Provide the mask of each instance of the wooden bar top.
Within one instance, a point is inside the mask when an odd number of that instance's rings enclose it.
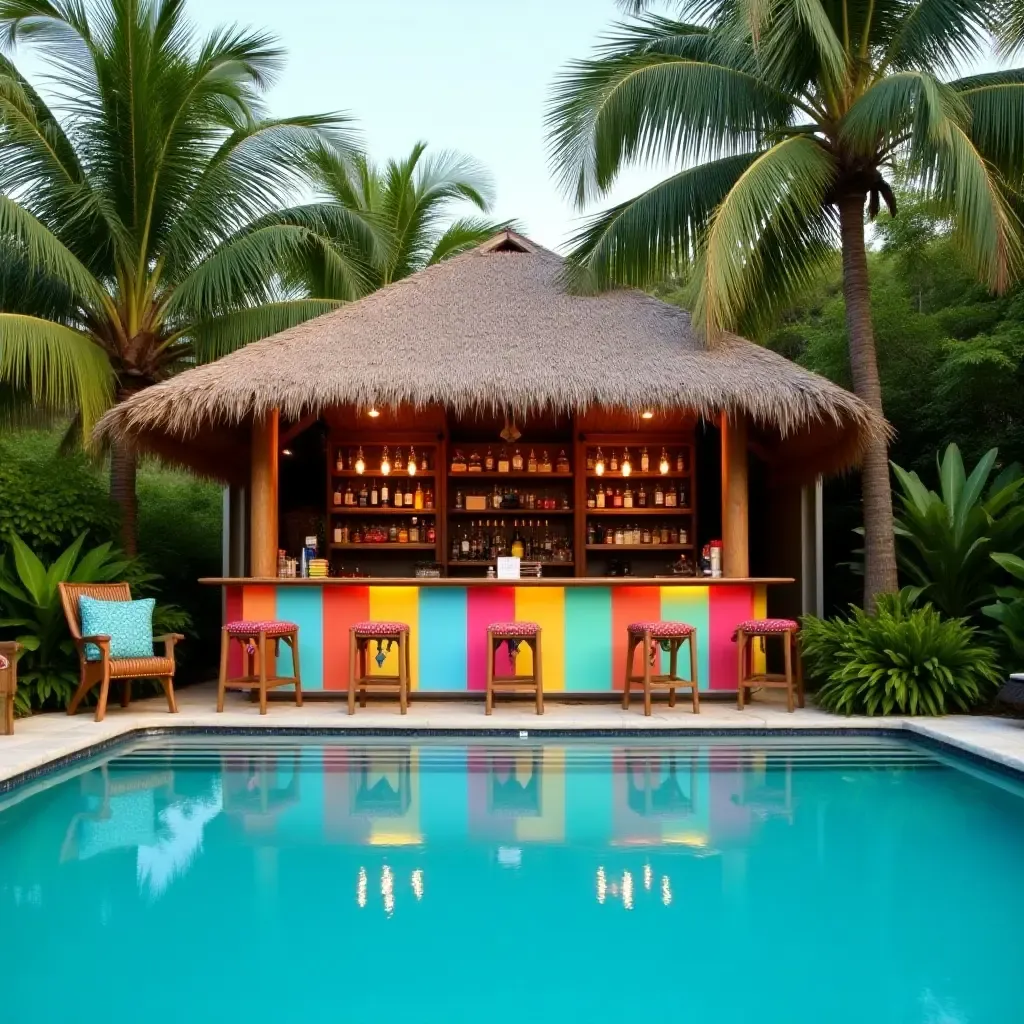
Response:
[[[336,577],[314,579],[308,578],[259,577],[244,578],[214,577],[199,579],[201,584],[238,586],[255,585],[296,586],[403,586],[436,587],[491,587],[496,586],[555,587],[680,586],[776,585],[795,583],[794,578],[747,577],[737,578],[682,577],[665,576],[658,577],[548,577],[511,580],[480,577],[461,578],[457,577],[432,578],[406,577]]]

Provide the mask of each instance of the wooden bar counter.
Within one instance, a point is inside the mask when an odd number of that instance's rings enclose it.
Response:
[[[411,626],[412,690],[445,693],[483,691],[485,684],[487,627],[490,622],[515,619],[537,621],[544,630],[544,691],[596,695],[622,689],[628,623],[663,618],[696,626],[700,690],[734,690],[736,685],[736,650],[731,638],[738,622],[765,614],[767,587],[793,583],[787,578],[604,577],[503,580],[480,578],[330,578],[326,579],[230,578],[206,578],[203,583],[225,586],[227,619],[285,619],[299,624],[303,690],[345,691],[350,625],[365,619],[402,620]],[[524,649],[517,661],[517,671],[528,672],[530,654]],[[393,673],[394,651],[379,669],[382,674]],[[283,662],[279,670],[285,675],[291,667]]]

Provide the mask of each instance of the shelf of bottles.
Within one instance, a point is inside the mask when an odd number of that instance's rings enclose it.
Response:
[[[673,553],[693,551],[696,541],[694,534],[693,447],[690,443],[647,445],[600,445],[587,443],[585,447],[586,501],[584,541],[587,552],[643,551]]]
[[[447,562],[451,570],[493,565],[499,557],[512,556],[558,568],[573,569],[573,477],[570,459],[562,445],[532,444],[526,445],[469,444],[451,449],[448,470],[448,541]]]
[[[332,442],[329,492],[330,548],[338,550],[435,551],[438,538],[436,472],[437,447],[432,445],[373,444],[351,445]]]

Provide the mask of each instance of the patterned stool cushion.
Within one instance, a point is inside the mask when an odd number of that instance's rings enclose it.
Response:
[[[373,637],[384,637],[396,635],[402,632],[409,632],[409,625],[398,621],[362,621],[354,624],[353,629],[357,635]]]
[[[269,620],[263,621],[253,620],[255,621],[238,620],[227,624],[224,628],[230,636],[248,637],[257,637],[261,632],[270,637],[278,637],[297,630],[297,624],[289,622]]]
[[[732,640],[736,641],[740,630],[749,635],[775,634],[799,630],[799,624],[796,620],[767,618],[747,620],[738,624],[733,632]]]
[[[688,636],[694,632],[694,627],[686,623],[670,621],[648,621],[646,622],[637,622],[629,624],[627,628],[630,634],[643,634],[650,631],[652,638],[675,637],[683,637]]]
[[[531,637],[536,636],[540,628],[538,623],[527,621],[515,621],[513,622],[501,622],[491,623],[488,628],[491,633],[515,637]]]
[[[0,671],[7,670],[9,667],[9,663],[8,659],[4,656],[0,654]]]

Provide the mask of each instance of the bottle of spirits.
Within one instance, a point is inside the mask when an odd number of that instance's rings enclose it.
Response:
[[[435,526],[432,522],[426,529],[426,542],[430,544],[436,544],[436,530]]]
[[[653,501],[654,507],[664,507],[665,503],[665,495],[659,480],[655,485],[653,497]]]
[[[587,504],[588,509],[595,509],[597,506],[597,502],[595,490],[592,486],[588,491]]]
[[[418,510],[422,510],[424,507],[424,493],[421,484],[418,482],[414,496],[413,507]]]
[[[365,480],[364,480],[359,491],[358,502],[359,507],[368,507],[369,503],[369,491]]]
[[[370,507],[376,507],[379,505],[379,493],[376,480],[371,481],[370,494]]]
[[[425,451],[421,453],[420,460],[420,469],[423,473],[429,471],[429,461],[427,453]]]
[[[601,509],[606,508],[606,497],[604,488],[598,488],[595,501],[596,501],[595,507]]]
[[[450,557],[450,561],[459,561],[461,553],[460,541],[458,537],[453,535],[451,546]]]
[[[511,546],[511,553],[513,557],[523,558],[525,551],[524,542],[519,530],[519,521],[515,519],[513,527],[513,534]]]
[[[633,492],[630,486],[627,483],[623,496],[623,507],[629,509],[633,508]]]
[[[637,497],[637,503],[639,508],[646,508],[648,504],[648,496],[646,491],[646,487],[642,484]]]
[[[676,473],[685,473],[685,458],[684,453],[681,449],[677,454],[676,461]]]
[[[404,493],[404,507],[413,509],[415,497],[410,484]]]
[[[409,543],[419,543],[420,537],[420,531],[418,518],[414,516],[411,520],[408,535],[409,539]]]
[[[336,484],[333,494],[333,504],[336,506],[341,506],[343,501],[343,496],[340,484]]]
[[[623,508],[623,496],[620,488],[616,488],[614,493],[613,502],[613,508]]]
[[[570,471],[570,466],[568,458],[563,448],[559,453],[556,463],[556,469],[558,473],[568,474]]]
[[[340,473],[340,472],[344,471],[344,461],[342,453],[339,448],[336,453],[335,470]]]
[[[393,507],[398,508],[403,507],[404,501],[403,494],[400,483],[396,483],[395,489],[393,493]]]
[[[592,449],[587,448],[586,457],[586,470],[588,473],[594,471],[595,465],[595,457]]]
[[[613,450],[611,455],[609,464],[609,468],[611,472],[617,472],[619,468],[619,462],[618,457],[614,450]]]
[[[594,523],[588,523],[586,534],[586,544],[589,546],[596,543],[596,529]]]
[[[641,472],[648,472],[650,468],[650,460],[648,451],[646,447],[644,447],[641,452],[640,465]]]
[[[429,510],[434,509],[434,494],[432,488],[428,487],[424,493],[424,507]]]
[[[527,465],[527,471],[530,473],[536,473],[538,470],[538,461],[534,449],[531,448],[529,454]]]
[[[512,459],[512,470],[515,472],[522,472],[524,468],[524,460],[520,449],[517,447],[514,452]]]
[[[468,560],[470,555],[470,538],[465,526],[463,528],[460,540],[460,558],[464,560]]]
[[[346,489],[344,493],[344,497],[343,504],[346,506],[355,506],[355,496],[350,483],[346,485]]]
[[[484,461],[484,467],[487,472],[493,472],[495,468],[495,460],[492,448],[490,446],[487,450]]]
[[[497,471],[500,473],[506,473],[510,472],[510,462],[507,450],[503,445],[499,453],[497,461]]]
[[[468,465],[468,471],[477,473],[482,471],[483,465],[479,452],[474,449],[470,454]]]
[[[389,493],[389,488],[386,476],[381,482],[380,495],[380,504],[383,506],[388,506],[390,494]]]
[[[544,473],[551,473],[553,470],[553,466],[550,457],[549,452],[545,449],[542,454],[541,461],[539,465],[539,472]]]
[[[548,520],[545,520],[543,545],[545,556],[550,561],[553,551],[553,539],[551,534]]]
[[[670,484],[666,490],[665,497],[665,506],[674,508],[678,507],[677,492],[674,486]]]
[[[456,492],[454,505],[455,509],[460,510],[464,508],[464,501],[463,496],[461,490],[457,490]]]
[[[398,542],[401,544],[409,543],[409,531],[407,526],[403,523],[399,528],[398,535]]]
[[[388,539],[390,543],[398,543],[398,527],[393,521],[390,525]]]

